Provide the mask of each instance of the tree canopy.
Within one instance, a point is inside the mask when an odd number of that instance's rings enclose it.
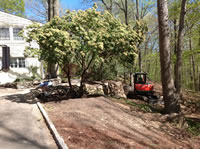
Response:
[[[143,26],[137,23],[137,29],[134,29],[130,26],[123,24],[118,20],[113,17],[110,13],[106,11],[103,13],[97,11],[97,6],[95,5],[94,7],[86,10],[72,11],[68,11],[65,16],[60,18],[56,17],[46,24],[42,26],[38,24],[34,24],[28,27],[30,31],[26,38],[28,42],[30,42],[35,39],[40,46],[40,49],[33,49],[29,48],[26,50],[26,54],[29,55],[34,52],[42,59],[48,61],[54,62],[59,64],[62,68],[68,64],[75,63],[79,66],[81,74],[81,83],[83,83],[86,71],[94,64],[103,61],[109,57],[117,56],[122,58],[120,59],[126,61],[125,57],[129,57],[128,62],[134,62],[136,59],[138,50],[136,46],[138,44],[144,39],[143,30]]]
[[[12,14],[20,16],[23,16],[25,11],[25,7],[24,0],[0,0],[0,11],[6,12]]]

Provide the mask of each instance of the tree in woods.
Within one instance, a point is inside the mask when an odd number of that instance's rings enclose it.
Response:
[[[182,59],[182,50],[183,40],[184,36],[183,38],[184,29],[183,31],[184,27],[184,22],[186,10],[186,0],[182,0],[181,9],[180,17],[179,22],[178,38],[177,43],[176,59],[175,70],[175,85],[177,94],[180,96],[181,90],[181,75]]]
[[[171,47],[174,54],[172,58],[174,62],[175,86],[176,86],[178,92],[181,92],[181,88],[188,88],[192,89],[197,90],[198,82],[198,71],[197,73],[198,58],[199,58],[197,42],[199,36],[197,27],[200,21],[199,17],[200,7],[199,9],[200,2],[198,1],[185,1],[179,0],[177,1],[171,0],[169,4],[170,11],[171,36],[172,34],[173,36],[171,39],[172,46]],[[185,6],[187,3],[187,13],[183,14],[185,7],[183,7],[183,2]],[[181,13],[182,15],[182,21],[180,20],[181,18]],[[179,41],[183,41],[181,45]],[[183,30],[183,24],[184,26],[184,33]],[[180,32],[180,31],[182,31],[182,36]],[[179,49],[179,48],[181,48],[181,53]],[[179,37],[181,37],[181,40],[180,39]]]
[[[154,2],[150,0],[151,1],[143,1],[135,0],[135,11],[136,9],[135,15],[135,19],[138,21],[143,20],[146,15],[150,12],[154,5]],[[146,50],[141,48],[143,47],[141,46],[137,48],[139,48],[140,49],[138,55],[139,55],[138,60],[139,70],[140,72],[145,71],[142,68],[142,51]],[[147,41],[146,39],[147,43],[146,41],[144,44],[148,44],[148,39]],[[146,31],[147,33],[147,30]]]
[[[20,16],[24,16],[25,8],[24,0],[0,0],[0,11],[1,11],[12,14]]]
[[[140,20],[139,11],[139,4],[138,0],[136,0],[136,20],[139,21]],[[139,71],[142,72],[142,63],[141,54],[141,50],[139,50],[139,54],[137,55],[139,55],[138,59],[139,65]],[[139,46],[139,45],[138,44],[138,46]]]
[[[180,106],[178,102],[179,99],[177,97],[175,92],[175,88],[172,73],[171,61],[170,50],[169,34],[168,17],[168,11],[167,0],[157,0],[158,13],[159,33],[159,42],[160,56],[161,68],[161,72],[162,86],[164,99],[165,111],[167,113],[175,113],[180,112]]]
[[[108,12],[101,13],[96,10],[96,4],[92,9],[68,12],[63,18],[56,17],[48,23],[42,26],[35,24],[28,27],[30,31],[26,38],[27,42],[31,42],[32,40],[36,40],[40,46],[40,49],[34,49],[28,48],[26,51],[26,55],[38,55],[41,59],[55,63],[56,63],[66,72],[68,79],[70,87],[72,87],[70,79],[71,77],[68,69],[63,68],[63,66],[67,67],[72,63],[77,64],[79,68],[81,78],[80,89],[82,91],[87,71],[92,67],[92,66],[106,60],[107,58],[112,57],[120,57],[124,58],[129,57],[131,62],[135,61],[137,56],[137,49],[136,44],[142,40],[143,40],[143,36],[142,32],[143,26],[139,27],[137,31],[132,29],[132,27],[122,24],[117,20]]]

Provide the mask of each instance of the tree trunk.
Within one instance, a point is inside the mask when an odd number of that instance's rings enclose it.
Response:
[[[48,21],[50,21],[53,17],[53,0],[48,0]]]
[[[67,77],[70,89],[72,89],[71,79],[71,75],[69,73],[65,73],[67,74]]]
[[[125,0],[125,9],[124,7],[125,13],[124,11],[125,19],[125,24],[128,25],[129,24],[128,21],[128,7],[127,0]]]
[[[136,0],[136,20],[139,20],[139,5],[138,0]]]
[[[175,83],[176,91],[180,97],[181,91],[181,75],[182,59],[182,49],[183,33],[184,25],[184,21],[186,10],[186,0],[182,0],[181,9],[179,24],[178,39],[177,44],[176,61],[175,70],[176,68],[175,75]]]
[[[133,73],[131,69],[130,76],[130,86],[134,86],[133,83],[134,82]]]
[[[59,0],[53,0],[53,14],[54,18],[55,16],[59,16]]]
[[[196,73],[195,66],[194,55],[192,55],[191,58],[191,62],[192,68],[191,66],[192,70],[192,75],[193,79],[192,82],[193,80],[193,84],[195,91],[197,88],[197,83],[195,79],[196,79]],[[189,38],[189,43],[190,51],[192,51],[192,41],[190,36]]]
[[[177,21],[178,20],[174,19],[174,54],[178,53],[177,52],[177,41],[176,43],[177,39]]]
[[[177,50],[177,22],[176,18],[173,20],[174,24],[174,53],[176,56]],[[174,77],[176,74],[176,63],[174,63]]]
[[[141,49],[139,49],[138,57],[139,69],[140,73],[142,70],[142,62]],[[139,15],[139,4],[138,0],[136,0],[136,19],[138,22],[140,18]],[[139,44],[137,47],[139,48]]]
[[[56,78],[57,77],[57,73],[56,64],[49,62],[48,63],[47,71],[50,78]]]
[[[172,75],[171,57],[170,52],[169,32],[168,19],[168,13],[167,0],[157,0],[158,13],[159,31],[159,46],[160,52],[161,72],[162,85],[164,100],[165,112],[168,113],[176,113],[180,112],[180,106],[178,102],[178,99],[175,93],[174,81]]]
[[[48,21],[52,21],[50,20],[55,16],[59,16],[59,0],[48,0]],[[48,66],[47,70],[48,74],[50,77],[51,78],[56,78],[57,76],[57,71],[56,67],[57,68],[56,64],[49,62],[48,61]]]
[[[158,59],[156,55],[155,64],[155,68],[154,66],[155,70],[154,73],[155,75],[154,76],[156,81],[158,81],[158,76],[157,78],[158,74]]]
[[[198,71],[199,75],[199,86],[198,91],[200,91],[200,71]],[[200,67],[198,67],[198,70],[200,70]]]
[[[193,82],[195,80],[193,74],[192,68],[191,66],[189,69],[190,77],[190,81],[192,82],[189,82],[190,86],[189,84],[190,89],[194,89],[194,83],[190,83]],[[190,65],[192,66],[192,55],[190,58]]]

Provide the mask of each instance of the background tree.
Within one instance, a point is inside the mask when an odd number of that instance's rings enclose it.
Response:
[[[174,80],[173,82],[172,71],[171,63],[170,48],[169,36],[168,17],[168,13],[167,0],[159,0],[157,1],[158,13],[159,33],[159,42],[160,54],[161,70],[162,86],[164,99],[165,111],[167,113],[173,113],[180,112],[180,106],[178,102],[178,99],[175,93]]]
[[[48,21],[48,4],[47,0],[25,0],[25,4],[26,10],[28,14],[28,16],[27,17],[32,20],[35,21],[39,22],[44,23]]]
[[[179,22],[178,38],[177,43],[176,59],[175,72],[175,85],[177,94],[180,96],[181,90],[181,75],[182,59],[182,47],[183,41],[182,43],[183,39],[184,27],[184,22],[186,10],[186,0],[182,0],[181,9],[180,17]]]
[[[20,16],[24,16],[25,8],[24,0],[0,0],[0,11],[1,11],[12,14]]]

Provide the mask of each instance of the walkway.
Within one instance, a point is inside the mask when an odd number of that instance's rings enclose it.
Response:
[[[3,149],[57,149],[57,147],[52,137],[51,136],[49,131],[34,101],[28,100],[30,96],[27,94],[28,90],[22,90],[8,89],[0,88],[0,148]]]

